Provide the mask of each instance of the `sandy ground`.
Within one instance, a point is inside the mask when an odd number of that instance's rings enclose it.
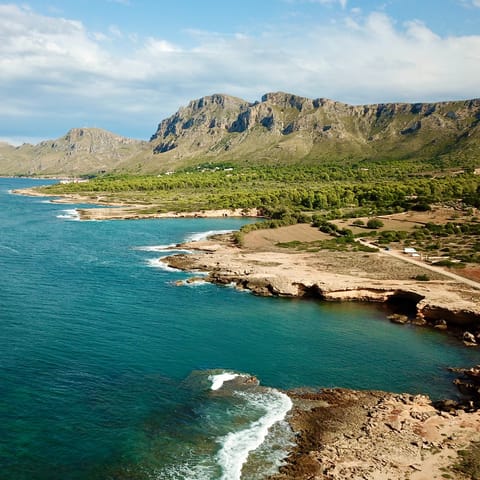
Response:
[[[311,242],[321,240],[332,239],[329,235],[319,231],[318,228],[314,228],[307,224],[299,224],[295,225],[273,229],[263,229],[252,231],[245,235],[243,245],[245,249],[258,250],[270,250],[274,249],[276,243],[289,242],[297,240],[304,242]]]
[[[165,218],[206,218],[229,217],[257,217],[257,209],[251,209],[247,210],[243,209],[229,209],[203,210],[191,212],[162,212],[158,213],[144,212],[148,207],[144,205],[138,205],[134,206],[122,206],[114,208],[77,209],[81,220],[110,220],[133,219],[143,219],[154,218],[158,219]]]
[[[457,274],[447,269],[436,266],[426,263],[419,259],[405,254],[401,251],[394,249],[390,249],[388,250],[379,250],[378,255],[388,256],[396,258],[408,263],[419,266],[430,271],[450,278],[460,283],[463,283],[476,289],[480,290],[480,283],[472,279]],[[371,247],[373,245],[369,242],[363,240],[360,242]]]

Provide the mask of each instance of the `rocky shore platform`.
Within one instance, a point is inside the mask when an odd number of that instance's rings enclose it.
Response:
[[[396,394],[374,391],[359,391],[340,389],[327,389],[320,392],[287,392],[293,400],[294,406],[289,416],[289,422],[296,435],[296,445],[278,474],[271,476],[268,480],[394,480],[471,479],[480,478],[480,450],[477,443],[480,439],[480,411],[467,411],[446,402],[435,406],[428,397],[421,395]]]
[[[208,272],[207,281],[219,284],[233,284],[238,288],[247,289],[260,296],[309,297],[325,301],[356,301],[386,303],[392,307],[392,312],[407,313],[404,320],[421,325],[428,324],[442,330],[457,330],[462,335],[466,334],[466,342],[473,346],[480,341],[480,290],[442,274],[440,269],[435,272],[395,257],[383,255],[379,252],[340,252],[324,250],[317,252],[301,252],[277,247],[272,244],[269,248],[257,249],[240,248],[236,246],[231,235],[213,237],[205,241],[182,244],[182,248],[190,250],[193,254],[168,256],[163,259],[169,266],[191,272]],[[422,281],[424,274],[428,273],[429,281]],[[392,317],[392,321],[400,322],[402,317]]]

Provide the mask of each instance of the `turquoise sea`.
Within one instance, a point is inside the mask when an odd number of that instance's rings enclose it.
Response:
[[[356,304],[324,304],[314,301],[261,298],[230,288],[205,284],[177,287],[174,281],[188,278],[187,274],[162,268],[157,258],[174,252],[160,252],[158,247],[175,244],[205,232],[240,228],[246,219],[195,219],[77,222],[73,205],[55,204],[44,198],[13,195],[9,190],[44,183],[37,180],[0,178],[0,478],[4,480],[163,479],[260,479],[276,468],[293,437],[283,420],[291,402],[279,389],[331,386],[429,393],[435,398],[456,396],[448,366],[470,366],[480,362],[479,352],[465,348],[456,340],[426,329],[394,325],[386,320],[387,310],[377,306]],[[259,379],[260,385],[250,382],[252,374]]]

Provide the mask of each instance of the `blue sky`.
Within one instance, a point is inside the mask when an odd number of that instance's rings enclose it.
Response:
[[[416,102],[480,97],[480,0],[226,0],[35,0],[5,3],[0,1],[0,138],[15,144],[59,137],[73,127],[100,127],[125,136],[148,139],[160,121],[193,99],[214,93],[226,93],[252,101],[258,100],[263,93],[280,90],[314,98],[323,97],[354,104],[396,101]]]

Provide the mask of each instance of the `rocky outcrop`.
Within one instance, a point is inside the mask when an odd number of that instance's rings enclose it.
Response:
[[[480,317],[478,309],[473,305],[470,306],[466,305],[444,306],[436,305],[425,302],[419,305],[419,311],[423,317],[432,322],[443,320],[449,324],[459,326],[466,326],[480,323]]]
[[[421,395],[395,394],[375,391],[358,391],[342,389],[325,389],[319,392],[288,392],[293,401],[294,406],[288,420],[296,436],[296,445],[278,474],[270,476],[268,480],[301,480],[314,479],[337,480],[378,479],[405,480],[420,480],[436,478],[470,478],[462,473],[460,451],[466,452],[479,438],[480,412],[474,411],[468,413],[453,402],[444,404],[444,411],[437,409],[427,396]],[[473,465],[478,465],[479,459],[475,458]]]
[[[233,284],[242,289],[247,289],[260,296],[308,297],[326,301],[353,301],[386,303],[390,304],[394,312],[408,315],[409,322],[418,325],[429,325],[455,331],[461,337],[467,327],[475,336],[480,333],[480,292],[466,286],[460,287],[455,281],[439,276],[432,283],[412,280],[422,269],[393,258],[372,253],[361,257],[352,253],[350,257],[334,252],[311,253],[257,252],[240,250],[224,240],[183,245],[190,250],[200,249],[203,253],[170,256],[162,260],[175,268],[191,271],[209,271],[208,281],[223,285]],[[392,277],[380,278],[385,272],[391,272]],[[356,262],[357,269],[352,272],[350,266]],[[420,269],[412,272],[411,268]]]

